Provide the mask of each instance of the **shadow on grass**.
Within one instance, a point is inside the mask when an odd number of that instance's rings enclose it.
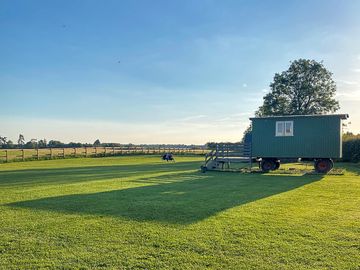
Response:
[[[0,187],[11,186],[22,186],[49,185],[69,184],[74,183],[88,181],[105,180],[118,178],[135,176],[140,174],[169,172],[179,170],[189,170],[198,168],[200,163],[194,162],[180,162],[176,163],[130,164],[119,165],[99,166],[54,168],[48,169],[29,169],[13,171],[0,171]]]
[[[347,171],[351,173],[353,173],[359,176],[360,174],[360,163],[343,162],[341,163],[340,163],[339,167],[341,166],[343,168]]]
[[[153,185],[89,194],[77,194],[12,203],[7,206],[71,213],[118,217],[139,221],[152,221],[176,224],[188,224],[200,221],[224,210],[294,189],[321,179],[321,175],[293,176],[280,176],[226,173],[212,173],[202,174],[197,172],[189,173],[178,173],[170,175],[136,180],[149,182]]]

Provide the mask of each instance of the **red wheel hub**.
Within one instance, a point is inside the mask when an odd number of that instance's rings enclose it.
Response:
[[[318,164],[318,168],[322,170],[326,170],[327,168],[327,163],[324,161],[320,161]]]

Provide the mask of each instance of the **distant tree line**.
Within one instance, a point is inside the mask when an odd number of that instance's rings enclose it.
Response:
[[[0,136],[0,148],[5,149],[25,149],[48,148],[64,148],[87,147],[94,147],[92,146],[101,147],[99,146],[106,147],[116,147],[122,145],[118,143],[101,143],[98,138],[93,144],[76,142],[64,143],[60,141],[56,140],[52,140],[48,141],[45,139],[32,139],[26,142],[24,135],[20,134],[18,139],[15,144],[12,140],[8,140],[6,136]]]
[[[40,148],[38,149],[45,148],[70,148],[93,147],[126,147],[139,146],[144,148],[149,147],[153,148],[156,147],[166,148],[167,147],[172,148],[195,149],[204,148],[204,145],[197,145],[191,144],[193,145],[177,144],[143,144],[137,145],[130,143],[126,144],[114,143],[101,143],[99,139],[95,140],[94,143],[84,143],[76,142],[64,143],[60,141],[56,140],[52,140],[48,141],[45,139],[32,139],[26,142],[24,135],[20,134],[16,144],[6,138],[8,137],[0,136],[0,149],[35,149]]]

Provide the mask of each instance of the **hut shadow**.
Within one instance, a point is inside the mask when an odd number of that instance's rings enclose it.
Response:
[[[194,171],[193,173],[181,173],[147,179],[140,179],[136,181],[151,183],[150,185],[133,188],[109,191],[90,194],[77,194],[11,203],[6,206],[76,214],[106,216],[116,217],[139,221],[150,221],[174,224],[190,224],[207,218],[227,209],[281,193],[289,191],[319,180],[323,177],[319,175],[295,176],[282,176],[239,174],[224,174],[214,173],[202,174]]]

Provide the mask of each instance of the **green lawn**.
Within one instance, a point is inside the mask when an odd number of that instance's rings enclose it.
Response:
[[[27,269],[50,268],[79,269],[97,268],[108,269],[202,269],[206,268],[225,269],[360,269],[360,165],[337,165],[346,167],[344,175],[249,174],[209,172],[205,174],[199,172],[201,157],[178,157],[176,163],[162,163],[158,157],[144,156],[122,157],[55,160],[0,164],[0,269]]]

